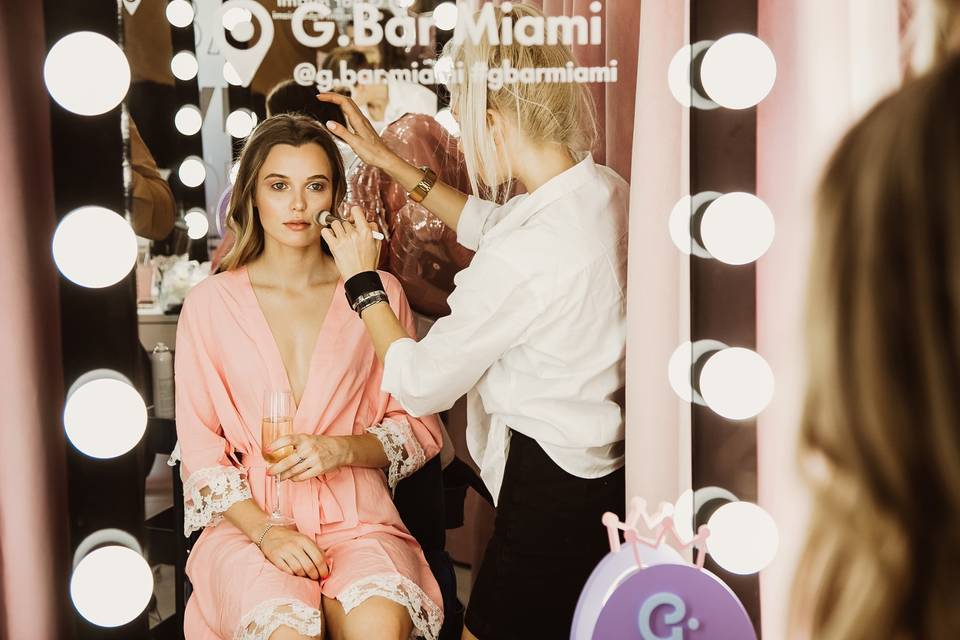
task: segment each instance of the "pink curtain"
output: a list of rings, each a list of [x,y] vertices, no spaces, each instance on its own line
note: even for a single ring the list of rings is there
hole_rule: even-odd
[[[9,90],[0,95],[0,252],[0,290],[3,294],[3,319],[0,328],[0,350],[5,365],[0,369],[3,407],[0,479],[0,637],[51,640],[67,637],[63,622],[69,611],[65,596],[67,520],[63,495],[65,469],[64,440],[60,416],[63,394],[59,341],[58,280],[49,249],[54,227],[48,101],[42,78],[45,36],[42,3],[5,3],[0,3],[0,79]]]
[[[688,1],[680,0],[669,2],[643,2],[640,7],[638,63],[631,142],[632,153],[629,256],[626,418],[626,452],[627,496],[643,496],[652,506],[662,501],[675,502],[682,491],[690,487],[689,411],[681,411],[681,401],[669,387],[666,366],[674,349],[689,338],[689,258],[672,245],[667,226],[668,215],[679,199],[689,192],[688,117],[668,89],[666,71],[673,56],[687,41]]]
[[[778,76],[772,93],[758,106],[758,194],[770,207],[776,219],[776,238],[770,251],[757,265],[758,349],[775,372],[777,387],[773,402],[758,418],[759,503],[774,517],[780,531],[780,549],[776,561],[760,576],[764,638],[789,638],[785,625],[789,589],[797,554],[805,536],[806,495],[795,471],[796,440],[804,382],[802,321],[812,217],[812,194],[821,166],[844,130],[880,97],[897,86],[900,66],[898,0],[805,0],[801,2],[759,0],[759,36],[771,47],[777,60]]]

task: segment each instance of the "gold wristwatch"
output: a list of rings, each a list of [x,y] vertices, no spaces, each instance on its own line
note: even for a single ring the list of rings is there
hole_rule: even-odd
[[[420,181],[409,194],[410,198],[417,203],[421,203],[425,198],[433,187],[437,179],[436,173],[426,165],[420,169],[425,173]]]

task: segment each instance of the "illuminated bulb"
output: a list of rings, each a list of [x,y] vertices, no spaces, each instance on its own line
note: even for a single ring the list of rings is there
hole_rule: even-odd
[[[396,6],[401,9],[406,9],[410,8],[414,4],[416,0],[395,0]]]
[[[117,213],[103,207],[85,206],[68,213],[59,223],[53,237],[52,250],[55,263],[64,277],[81,286],[92,288],[103,288],[117,283],[131,271],[137,259],[137,239],[129,223]]]
[[[147,422],[147,412],[143,399],[137,390],[119,373],[109,370],[97,370],[86,374],[72,386],[64,410],[64,422],[66,434],[73,446],[86,455],[100,459],[109,459],[125,454],[139,443],[145,431]]]
[[[174,56],[171,61],[171,69],[175,77],[184,81],[189,81],[196,77],[199,69],[198,62],[194,54],[188,51],[181,51]]]
[[[116,42],[99,33],[84,31],[70,34],[59,40],[50,50],[44,63],[44,80],[48,91],[53,99],[64,108],[76,114],[88,116],[103,114],[117,107],[123,100],[129,88],[131,77],[130,67],[126,57]]]
[[[246,109],[237,109],[229,114],[226,120],[226,130],[232,137],[240,139],[247,137],[252,132],[256,125],[256,117],[252,112]]]
[[[178,171],[178,175],[182,183],[188,187],[196,187],[202,184],[206,178],[206,169],[201,158],[194,156],[190,156],[181,163]]]
[[[692,198],[688,194],[679,200],[672,210],[669,219],[669,230],[671,238],[676,247],[685,254],[690,255],[692,251],[692,239],[690,233]]]
[[[184,219],[187,225],[187,230],[188,236],[192,239],[199,239],[204,237],[207,233],[209,229],[209,221],[204,210],[199,208],[193,208],[185,214]]]
[[[197,133],[202,129],[203,119],[200,109],[193,105],[185,105],[178,110],[175,119],[175,125],[177,129],[181,134],[189,136]]]
[[[771,246],[775,232],[775,222],[770,210],[762,200],[751,194],[739,192],[732,192],[720,196],[707,207],[700,224],[701,237],[707,250],[715,258],[730,265],[740,265],[752,262],[760,258]]]
[[[766,361],[754,351],[742,348],[726,348],[711,356],[704,365],[700,375],[699,388],[705,402],[715,413],[732,420],[743,420],[751,418],[760,413],[771,401],[774,391],[774,378],[773,373]]]
[[[715,562],[731,573],[742,575],[757,573],[770,564],[776,555],[779,543],[779,537],[776,524],[768,513],[760,507],[750,502],[739,501],[725,504],[715,511],[708,522],[710,535],[706,542],[708,551]]]
[[[693,402],[693,390],[691,384],[691,376],[690,374],[693,358],[692,342],[686,341],[675,350],[670,359],[668,365],[668,377],[670,384],[674,391],[679,397],[687,402]]]
[[[252,12],[248,9],[239,7],[232,7],[223,13],[222,24],[225,29],[231,31],[239,25],[247,22],[251,22],[253,18]]]
[[[455,137],[459,137],[460,133],[460,128],[450,109],[446,108],[441,110],[434,116],[435,120],[443,126],[445,130]]]
[[[738,33],[726,36],[713,43],[704,55],[701,71],[701,82],[710,99],[724,107],[732,109],[742,109],[754,106],[764,99],[773,87],[776,77],[776,62],[772,52],[763,41],[753,35]]]
[[[189,26],[194,21],[194,9],[193,5],[185,0],[173,0],[167,5],[166,12],[166,16],[168,20],[173,26],[181,28]]]
[[[236,70],[231,63],[228,61],[224,64],[222,72],[225,79],[230,85],[237,86],[242,86],[242,80]]]
[[[74,569],[70,583],[70,595],[76,609],[86,620],[101,627],[116,627],[126,624],[139,616],[149,603],[154,588],[153,573],[143,556],[125,546],[111,545],[99,548],[86,555]]]
[[[448,85],[452,76],[454,69],[454,63],[452,58],[448,56],[445,56],[438,59],[434,66],[434,74],[437,82],[444,85]]]
[[[692,103],[691,95],[692,91],[690,83],[690,67],[692,60],[692,49],[690,45],[684,45],[674,56],[671,61],[668,68],[668,85],[672,94],[679,103],[685,107],[690,107]]]
[[[444,2],[436,6],[433,12],[433,18],[437,29],[447,31],[451,30],[455,28],[458,20],[458,10],[456,5],[451,2]]]

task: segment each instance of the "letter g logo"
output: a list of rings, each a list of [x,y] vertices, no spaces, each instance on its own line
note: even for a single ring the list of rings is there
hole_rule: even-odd
[[[682,622],[686,612],[685,602],[675,594],[663,592],[652,595],[646,599],[641,607],[638,618],[640,634],[643,640],[684,640],[684,631]],[[671,608],[665,615],[663,619],[665,624],[673,626],[669,636],[660,636],[655,634],[652,628],[652,624],[656,610],[663,606]],[[699,630],[699,621],[695,618],[691,618],[686,625],[692,630]]]

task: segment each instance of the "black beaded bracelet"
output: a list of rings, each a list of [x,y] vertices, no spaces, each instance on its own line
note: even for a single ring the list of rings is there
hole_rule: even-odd
[[[385,291],[382,281],[379,275],[376,271],[366,271],[355,275],[345,282],[345,293],[349,304],[352,309],[355,309],[357,300],[364,294],[376,291]]]

